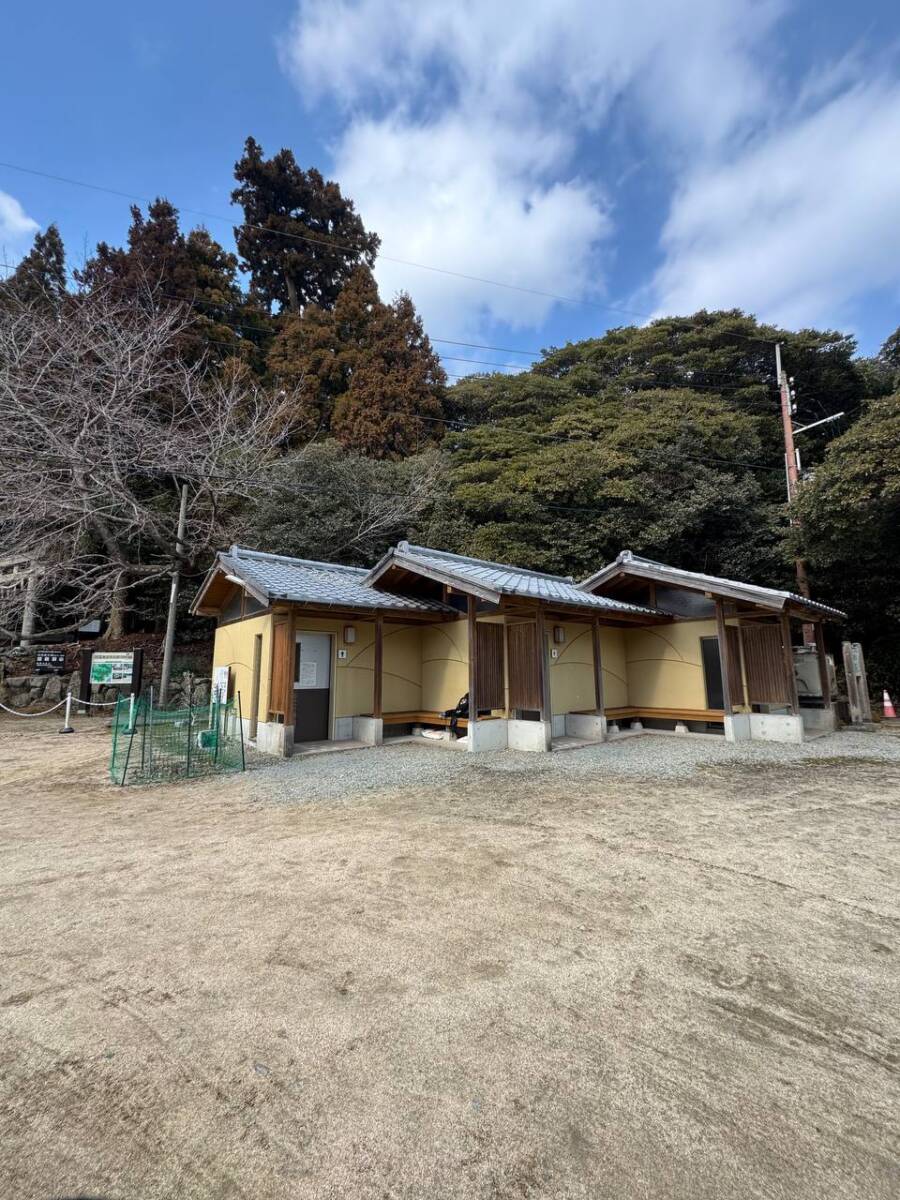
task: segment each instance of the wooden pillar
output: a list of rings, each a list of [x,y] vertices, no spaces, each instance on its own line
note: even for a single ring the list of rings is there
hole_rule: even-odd
[[[477,643],[476,596],[469,594],[467,598],[468,661],[468,718],[470,726],[477,721],[477,698],[476,694],[477,682]]]
[[[510,710],[509,699],[510,695],[509,678],[509,627],[504,618],[503,631],[503,652],[504,706],[504,717],[508,719],[510,716]]]
[[[604,708],[600,628],[599,618],[594,617],[592,626],[593,669],[594,673],[595,707],[597,713],[603,716]]]
[[[724,612],[724,605],[722,599],[715,599],[715,605],[717,636],[719,651],[723,698],[723,707],[726,715],[731,715],[733,711],[730,689],[730,656]]]
[[[383,714],[382,710],[383,700],[383,616],[379,613],[375,618],[374,666],[373,697],[373,717],[380,720]]]
[[[743,705],[747,710],[751,710],[751,705],[749,691],[749,678],[747,669],[746,656],[743,634],[743,628],[739,619],[737,627],[737,638],[739,653],[739,663],[740,667]]]
[[[823,704],[826,710],[830,710],[832,706],[830,690],[830,684],[827,665],[827,657],[824,634],[824,623],[821,619],[814,623],[814,640],[817,652],[818,667],[820,684],[822,692]]]
[[[260,692],[262,648],[262,634],[254,636],[251,683],[249,726],[248,740],[256,741],[258,731],[259,700]]]
[[[794,667],[790,625],[790,615],[786,612],[782,612],[780,619],[780,623],[784,668],[786,680],[787,694],[792,715],[799,715],[799,705]]]
[[[538,607],[536,614],[537,659],[539,674],[541,703],[540,718],[543,722],[551,722],[551,706],[546,644],[544,611],[542,607]]]

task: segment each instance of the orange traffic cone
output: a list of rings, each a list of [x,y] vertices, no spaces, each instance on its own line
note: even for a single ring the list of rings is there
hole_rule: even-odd
[[[896,712],[890,696],[886,688],[883,692],[883,711],[885,719],[896,719]]]

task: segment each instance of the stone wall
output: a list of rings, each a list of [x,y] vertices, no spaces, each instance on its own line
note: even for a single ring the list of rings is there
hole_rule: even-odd
[[[92,648],[98,651],[128,650],[139,647],[144,649],[143,690],[145,695],[151,685],[158,692],[162,658],[162,634],[137,634],[123,638],[81,643],[41,644],[40,648],[64,651],[66,658],[62,674],[35,674],[34,669],[36,647],[0,649],[0,703],[18,710],[43,710],[58,702],[70,689],[76,697],[80,689],[82,648]],[[173,671],[170,686],[169,707],[186,706],[189,696],[194,704],[206,703],[209,699],[210,681],[209,672],[212,655],[211,642],[206,641],[176,644],[173,657]],[[114,701],[123,690],[115,687],[94,687],[90,698],[95,701]]]

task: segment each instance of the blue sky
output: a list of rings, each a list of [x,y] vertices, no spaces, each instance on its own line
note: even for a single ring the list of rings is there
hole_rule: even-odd
[[[408,289],[433,336],[534,350],[632,320],[616,307],[654,314],[736,305],[792,327],[807,324],[847,329],[869,354],[900,324],[900,11],[887,1],[794,3],[783,0],[579,0],[433,3],[428,0],[271,0],[263,5],[159,0],[150,8],[99,2],[21,6],[7,35],[0,86],[0,160],[25,166],[233,218],[228,199],[233,164],[250,132],[271,152],[290,145],[300,162],[335,176],[382,239],[384,254],[575,298],[575,305],[382,261],[377,269],[383,295]],[[24,253],[36,227],[57,221],[75,267],[99,239],[120,243],[128,225],[128,200],[0,168],[0,245],[6,262]],[[522,358],[442,346],[447,354],[511,363]],[[228,242],[230,223],[207,220],[213,235]],[[472,369],[448,359],[451,373]]]

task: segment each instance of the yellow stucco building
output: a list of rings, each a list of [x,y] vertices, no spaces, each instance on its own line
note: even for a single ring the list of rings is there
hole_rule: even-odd
[[[692,732],[722,731],[730,741],[760,736],[799,741],[805,728],[824,728],[833,722],[822,624],[843,615],[794,594],[680,570],[626,553],[583,582],[401,543],[369,571],[234,548],[218,556],[195,601],[194,611],[217,617],[213,667],[233,697],[239,693],[248,735],[262,750],[283,754],[325,742],[378,744],[386,737],[449,727],[459,746],[474,750],[551,750],[555,738],[599,740],[628,729]],[[820,666],[819,700],[798,695],[790,621],[813,624]]]

